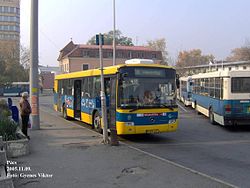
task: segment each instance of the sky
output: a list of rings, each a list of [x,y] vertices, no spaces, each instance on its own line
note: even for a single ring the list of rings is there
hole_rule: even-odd
[[[232,49],[239,47],[245,44],[246,40],[250,39],[250,0],[116,0],[116,29],[120,30],[124,36],[131,37],[134,44],[141,45],[146,45],[148,40],[153,40],[161,38],[165,38],[167,42],[167,50],[171,58],[176,59],[178,55],[179,51],[197,49],[201,49],[204,55],[213,54],[217,60],[222,60],[229,56]],[[85,44],[90,38],[98,33],[104,33],[113,30],[113,0],[39,0],[39,64],[53,66],[58,66],[57,58],[61,49],[72,39],[75,44]],[[21,44],[27,48],[30,46],[30,14],[31,0],[21,0]]]

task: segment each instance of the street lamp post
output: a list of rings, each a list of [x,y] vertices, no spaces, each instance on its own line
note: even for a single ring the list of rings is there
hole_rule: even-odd
[[[103,37],[101,33],[99,35],[99,42],[98,40],[99,46],[99,50],[100,62],[101,80],[101,90],[100,94],[101,100],[101,110],[102,112],[101,125],[103,125],[103,140],[104,144],[108,144],[109,142],[107,128],[107,116],[106,101],[105,90],[104,81],[103,64],[102,49],[103,41],[102,39]]]
[[[30,98],[32,110],[31,116],[32,128],[33,129],[35,130],[40,129],[40,125],[39,108],[39,98],[38,79],[38,0],[32,0],[31,3],[31,16],[30,35],[30,46],[31,50],[30,73]]]
[[[115,20],[115,0],[113,0],[113,66],[116,65],[116,41],[115,43],[116,39],[116,35]],[[116,146],[120,145],[119,144],[118,140],[117,135],[116,125],[110,125],[110,133],[111,145]]]
[[[116,34],[115,19],[115,0],[113,0],[113,65],[116,65]]]

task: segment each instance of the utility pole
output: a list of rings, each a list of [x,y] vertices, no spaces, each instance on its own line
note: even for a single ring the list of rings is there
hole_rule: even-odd
[[[113,66],[116,65],[116,34],[115,19],[115,0],[113,0]],[[114,146],[118,146],[119,144],[117,136],[116,125],[110,125],[110,133],[111,145]]]
[[[104,83],[103,64],[102,49],[103,41],[103,36],[100,32],[99,37],[97,37],[97,38],[99,45],[99,52],[100,62],[101,80],[101,89],[100,93],[101,101],[101,108],[102,112],[101,125],[103,125],[103,140],[104,144],[108,144],[109,142],[107,128],[107,114],[106,101],[105,90]]]
[[[116,65],[116,34],[115,19],[115,0],[113,0],[113,66]]]
[[[32,0],[31,3],[31,16],[30,35],[30,41],[31,53],[30,72],[30,100],[32,111],[31,115],[32,129],[36,130],[40,129],[40,125],[39,108],[39,100],[38,75],[38,0]]]

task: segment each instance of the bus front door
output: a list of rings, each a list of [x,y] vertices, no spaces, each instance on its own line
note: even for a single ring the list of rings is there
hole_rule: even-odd
[[[110,89],[109,104],[108,113],[108,117],[109,123],[108,121],[109,127],[109,128],[114,130],[115,128],[116,130],[116,84],[117,78],[115,77],[111,77],[110,80]]]
[[[55,99],[57,103],[57,110],[60,112],[62,112],[62,96],[63,92],[62,85],[62,81],[58,81],[58,79],[55,83],[55,90],[57,94],[56,97],[58,99]]]
[[[76,118],[80,119],[81,117],[81,80],[75,80],[74,83],[74,118]]]

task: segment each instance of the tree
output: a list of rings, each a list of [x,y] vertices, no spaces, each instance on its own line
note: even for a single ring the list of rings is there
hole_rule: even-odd
[[[226,58],[226,60],[231,61],[249,61],[250,59],[250,42],[248,41],[246,41],[246,44],[239,48],[234,48],[236,49],[231,50],[231,54],[230,56]]]
[[[30,50],[27,48],[21,45],[20,50],[20,63],[24,68],[26,70],[30,68]]]
[[[187,51],[183,51],[179,52],[179,53],[176,65],[178,67],[183,67],[192,66],[208,64],[209,62],[214,60],[214,56],[210,54],[208,55],[202,55],[202,51],[199,49],[192,49],[194,50]]]
[[[168,63],[168,54],[166,45],[166,41],[165,38],[161,38],[159,39],[147,41],[147,45],[145,45],[154,50],[161,51],[162,53],[163,61],[160,63],[163,64],[167,65]]]
[[[28,81],[29,79],[29,73],[28,69],[25,69],[19,62],[18,54],[19,56],[20,52],[16,52],[12,51],[14,52],[7,55],[6,54],[2,55],[0,53],[0,86],[4,85],[4,84],[13,82],[18,81]]]
[[[116,45],[127,46],[134,46],[133,41],[132,43],[132,38],[126,37],[127,36],[122,36],[122,34],[120,30],[116,30],[116,35],[115,39],[116,41]],[[113,31],[109,31],[108,33],[104,33],[104,44],[107,45],[112,45],[113,43]],[[95,45],[96,43],[96,39],[95,37],[97,36],[92,36],[90,40],[88,40],[87,44],[91,45]]]

